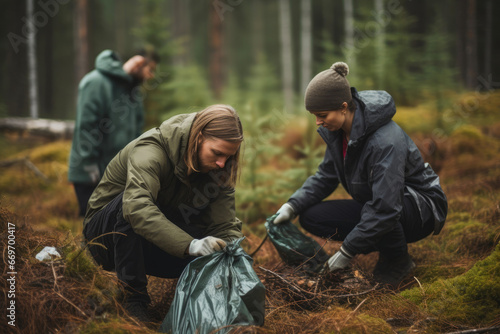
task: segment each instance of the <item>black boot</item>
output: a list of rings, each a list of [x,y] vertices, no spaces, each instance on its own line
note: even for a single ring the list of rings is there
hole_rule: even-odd
[[[374,280],[383,285],[389,288],[393,289],[397,289],[402,281],[404,279],[411,273],[416,266],[411,258],[408,253],[395,257],[391,258],[384,256],[381,252],[379,259],[373,272],[373,276]]]
[[[125,309],[130,316],[136,319],[141,322],[149,322],[151,321],[150,317],[148,313],[148,305],[146,302],[136,301],[125,302],[124,307]]]

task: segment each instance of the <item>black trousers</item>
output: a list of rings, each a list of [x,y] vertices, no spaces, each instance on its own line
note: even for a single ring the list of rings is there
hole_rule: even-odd
[[[97,185],[98,184],[77,183],[73,184],[78,203],[79,207],[79,215],[80,217],[84,217],[85,215],[88,202],[93,192]]]
[[[103,269],[110,271],[116,271],[118,279],[123,283],[127,292],[127,302],[133,302],[137,301],[150,303],[150,299],[147,290],[147,275],[165,278],[178,278],[184,269],[195,257],[191,257],[183,259],[172,256],[134,232],[132,226],[123,218],[122,205],[123,194],[120,194],[92,218],[85,227],[83,233],[87,241],[93,241],[101,244],[107,248],[96,245],[89,245],[90,252],[98,264],[102,265]]]
[[[321,237],[339,241],[343,241],[347,236],[361,220],[361,212],[363,205],[355,200],[332,200],[321,202],[309,208],[301,214],[299,220],[302,227],[309,232],[313,234]],[[434,229],[434,221],[433,217],[429,217],[426,221],[422,222],[418,208],[413,199],[409,196],[405,196],[403,203],[403,210],[398,224],[395,225],[393,229],[383,236],[377,244],[371,249],[367,249],[362,253],[369,253],[375,251],[380,251],[382,255],[388,258],[394,258],[400,255],[407,253],[407,243],[415,242],[424,238],[432,233]]]

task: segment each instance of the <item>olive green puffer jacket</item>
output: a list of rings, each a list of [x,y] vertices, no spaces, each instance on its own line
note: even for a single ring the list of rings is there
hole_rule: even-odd
[[[212,236],[227,240],[241,237],[241,221],[235,217],[235,188],[220,186],[221,175],[211,172],[206,174],[194,173],[188,177],[184,156],[186,151],[189,133],[195,113],[175,116],[161,124],[158,128],[151,129],[129,144],[115,156],[106,169],[103,177],[89,201],[84,225],[100,210],[123,191],[123,217],[133,226],[134,231],[166,252],[177,257],[185,257],[184,252],[194,238],[178,226],[182,225],[201,232],[203,236]],[[176,222],[169,220],[163,212],[167,212],[169,217],[178,217]]]

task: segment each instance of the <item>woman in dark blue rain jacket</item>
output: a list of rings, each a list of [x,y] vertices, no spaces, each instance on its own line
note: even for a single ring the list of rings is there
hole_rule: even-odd
[[[349,71],[347,64],[339,62],[314,77],[307,87],[305,98],[306,109],[315,116],[319,134],[327,144],[325,156],[316,173],[308,178],[305,182],[280,209],[274,223],[281,223],[300,215],[301,226],[312,234],[342,242],[341,249],[328,260],[327,268],[331,271],[347,268],[354,255],[380,251],[379,260],[373,273],[375,280],[394,289],[411,272],[415,265],[408,253],[407,243],[415,242],[433,234],[438,234],[443,227],[447,213],[447,199],[440,185],[439,178],[429,164],[425,163],[416,145],[409,137],[392,119],[396,111],[392,97],[386,91],[355,91],[345,77]],[[340,183],[353,199],[324,201]]]

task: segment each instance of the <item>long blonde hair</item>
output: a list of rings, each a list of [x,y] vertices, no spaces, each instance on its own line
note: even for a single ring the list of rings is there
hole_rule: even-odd
[[[233,107],[229,105],[220,104],[216,104],[208,107],[196,114],[190,131],[187,149],[184,159],[189,172],[199,172],[198,167],[198,153],[200,137],[210,139],[219,139],[231,142],[243,143],[243,131],[240,119]],[[240,146],[234,155],[229,158],[226,163],[224,168],[225,172],[225,183],[230,186],[234,186],[238,180],[239,170]]]

